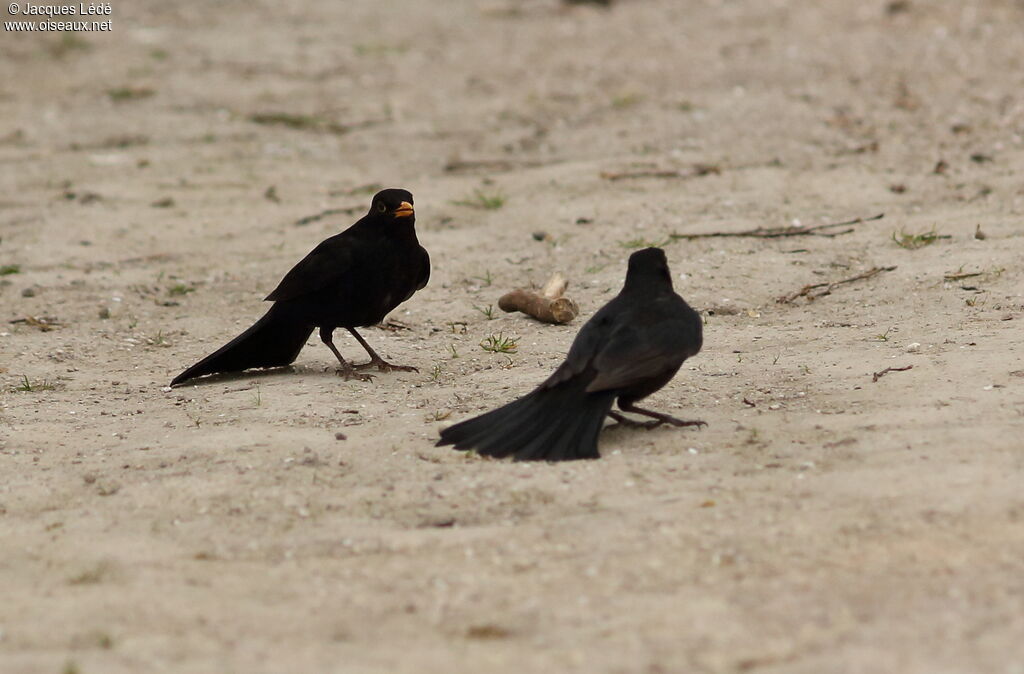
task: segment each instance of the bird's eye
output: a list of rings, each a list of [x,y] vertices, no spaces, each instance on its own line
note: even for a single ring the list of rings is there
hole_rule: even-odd
[[[383,202],[379,202],[377,206],[377,210],[382,213],[384,213],[387,209],[386,205]]]

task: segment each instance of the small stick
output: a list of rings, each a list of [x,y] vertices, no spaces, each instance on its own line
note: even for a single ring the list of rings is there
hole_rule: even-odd
[[[812,235],[832,238],[855,230],[851,228],[836,232],[824,231],[839,227],[848,227],[852,225],[879,220],[884,217],[884,212],[874,216],[854,219],[846,221],[808,227],[797,225],[767,228],[763,227],[737,232],[716,231],[703,233],[687,234],[670,234],[670,238],[674,240],[692,240],[706,238],[741,237],[766,238],[777,238]]]
[[[318,213],[300,218],[293,223],[297,226],[303,226],[332,215],[341,214],[351,214],[359,211],[361,207],[356,207],[334,208],[326,209]]]
[[[826,295],[829,295],[833,289],[841,285],[850,283],[870,278],[880,273],[894,270],[897,266],[891,266],[887,267],[875,267],[861,274],[845,279],[837,281],[814,284],[804,286],[801,290],[791,294],[777,298],[777,303],[791,303],[801,296],[805,296],[810,301]],[[818,293],[814,291],[821,289]]]
[[[556,299],[563,296],[568,286],[568,282],[561,274],[556,272],[548,281],[542,289],[541,295],[550,299]]]
[[[970,272],[968,273],[954,272],[944,274],[944,281],[954,281],[961,280],[969,278],[981,276],[984,272]]]
[[[505,159],[480,159],[474,160],[452,159],[444,165],[444,171],[450,173],[459,173],[479,171],[504,172],[518,169],[545,166],[547,162],[539,161],[521,161]]]
[[[600,174],[601,178],[612,181],[637,178],[689,178],[721,173],[721,169],[717,166],[709,164],[695,164],[690,170],[684,171],[675,170],[647,169],[634,171],[616,172],[605,171]]]
[[[506,312],[521,311],[543,322],[558,324],[568,323],[578,315],[578,307],[574,301],[563,295],[569,282],[557,272],[545,285],[540,293],[530,290],[518,289],[508,293],[499,298],[498,304],[499,308]]]
[[[39,317],[32,316],[28,316],[24,318],[12,319],[9,324],[24,324],[37,328],[43,332],[51,331],[63,325],[55,318],[43,316]]]
[[[876,382],[883,376],[884,376],[890,372],[899,372],[906,371],[912,369],[913,365],[909,365],[904,367],[888,367],[881,371],[873,373],[872,382]]]

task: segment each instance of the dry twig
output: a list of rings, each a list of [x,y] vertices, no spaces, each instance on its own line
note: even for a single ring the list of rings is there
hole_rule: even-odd
[[[982,276],[984,272],[951,272],[944,274],[944,281],[951,282],[975,277]]]
[[[719,231],[689,234],[670,234],[670,238],[674,240],[690,240],[706,238],[744,237],[761,238],[779,238],[799,236],[821,236],[830,238],[855,231],[851,228],[840,231],[825,231],[840,227],[845,227],[866,222],[879,220],[884,217],[884,213],[874,216],[827,224],[810,227],[795,225],[767,228],[763,227],[737,232],[731,232]]]
[[[691,169],[683,171],[668,169],[644,169],[633,171],[614,172],[608,171],[601,172],[600,177],[607,180],[614,181],[638,178],[684,178],[699,177],[714,174],[721,174],[721,168],[715,165],[707,164],[695,164]]]
[[[794,293],[777,298],[777,303],[791,303],[800,297],[806,297],[808,301],[812,301],[820,297],[831,294],[832,290],[839,286],[870,278],[880,273],[894,270],[897,266],[890,266],[886,267],[876,267],[855,276],[837,281],[806,285],[800,290]]]
[[[357,205],[352,207],[326,209],[318,213],[300,218],[293,223],[297,226],[303,226],[322,219],[329,216],[339,214],[352,214],[357,212],[362,208]]]
[[[24,324],[38,329],[44,333],[63,326],[56,318],[45,316],[25,316],[27,317],[10,320],[10,324]]]
[[[890,372],[897,372],[906,371],[912,369],[913,365],[909,365],[904,367],[888,367],[881,371],[873,373],[872,382],[876,382],[883,376],[884,376]]]
[[[543,166],[550,162],[528,160],[494,159],[455,159],[448,160],[444,167],[444,171],[449,173],[488,172],[503,172],[526,168],[531,168]]]

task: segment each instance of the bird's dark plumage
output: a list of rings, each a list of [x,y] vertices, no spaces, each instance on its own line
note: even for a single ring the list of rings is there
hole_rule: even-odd
[[[389,189],[375,194],[368,213],[348,229],[323,241],[287,273],[278,286],[266,299],[275,302],[268,312],[251,327],[233,340],[180,374],[170,384],[174,386],[204,375],[286,365],[294,361],[313,330],[319,328],[321,339],[340,361],[339,373],[349,377],[358,369],[374,366],[383,371],[394,369],[411,370],[415,368],[389,364],[379,357],[354,328],[377,324],[392,310],[426,285],[430,274],[428,254],[416,238],[412,195],[407,190]],[[343,359],[333,343],[332,334],[337,327],[347,329],[372,357],[368,363],[354,366]]]
[[[702,346],[702,330],[700,316],[673,290],[671,277],[663,250],[649,247],[630,256],[624,289],[590,319],[580,330],[563,364],[533,392],[502,407],[442,430],[439,445],[451,445],[460,450],[476,449],[479,453],[500,458],[512,456],[517,460],[544,460],[551,461],[598,458],[597,439],[606,415],[624,424],[641,425],[610,409],[617,398],[619,409],[653,418],[643,426],[652,427],[666,422],[678,426],[703,425],[702,421],[683,421],[660,413],[638,408],[634,403],[667,385],[687,358],[696,354]]]

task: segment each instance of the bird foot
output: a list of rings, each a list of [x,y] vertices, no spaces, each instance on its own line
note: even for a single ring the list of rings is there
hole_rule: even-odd
[[[355,379],[355,380],[367,382],[371,382],[373,378],[373,375],[357,372],[357,368],[350,365],[346,367],[340,367],[335,370],[336,374],[347,381]]]
[[[380,358],[374,358],[368,362],[360,364],[354,366],[354,369],[359,370],[375,367],[381,372],[403,371],[410,372],[418,372],[417,367],[392,364],[387,362]]]
[[[637,421],[629,418],[615,411],[610,411],[609,416],[616,421],[618,426],[633,428],[643,428],[649,430],[660,426],[667,423],[677,427],[695,426],[699,427],[708,425],[703,420],[683,420],[667,415],[659,414],[655,419],[648,421]]]
[[[659,420],[654,420],[643,422],[630,419],[615,412],[609,412],[609,416],[617,422],[613,427],[638,428],[642,428],[649,429],[654,428],[662,424],[663,422]]]

